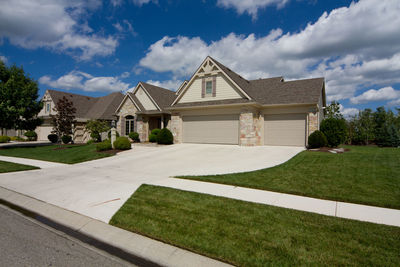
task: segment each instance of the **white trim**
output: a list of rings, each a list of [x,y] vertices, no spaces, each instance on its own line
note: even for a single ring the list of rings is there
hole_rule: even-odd
[[[204,63],[209,60],[216,66],[221,73],[223,73],[228,80],[249,100],[253,100],[246,92],[225,73],[213,60],[210,56],[207,56],[206,58],[201,64],[191,78],[183,90],[178,95],[171,105],[171,106],[175,105],[178,100],[180,100],[183,95],[186,91],[187,89],[194,80],[197,75],[199,74],[199,70],[203,67]]]
[[[127,97],[129,97],[129,98],[140,112],[141,110],[137,104],[132,98],[129,94],[130,93],[126,93],[126,94],[118,107],[115,112],[115,114],[117,114],[122,106],[125,102]]]
[[[156,102],[151,96],[145,87],[142,83],[143,82],[139,82],[135,89],[134,88],[133,94],[137,95],[136,94],[136,93],[139,88],[140,85],[142,88],[153,103],[158,109],[159,111],[163,111],[162,110]]]
[[[185,88],[188,83],[188,80],[185,80],[180,86],[176,92],[174,93],[177,95],[179,95],[179,92],[184,88]]]

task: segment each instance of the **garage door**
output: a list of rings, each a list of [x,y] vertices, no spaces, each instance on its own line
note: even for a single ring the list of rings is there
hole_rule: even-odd
[[[239,115],[213,115],[211,116],[183,116],[183,142],[188,143],[199,143],[222,144],[238,144],[239,122]]]
[[[37,130],[35,130],[38,136],[37,140],[40,141],[48,141],[48,135],[52,133],[53,127],[51,126],[40,126],[35,129]]]
[[[305,146],[306,124],[306,114],[277,114],[275,115],[265,115],[264,130],[264,144],[267,145]]]

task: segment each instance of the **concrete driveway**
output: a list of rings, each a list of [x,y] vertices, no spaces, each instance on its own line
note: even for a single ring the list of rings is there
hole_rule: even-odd
[[[71,165],[59,166],[52,168],[20,172],[0,174],[0,186],[4,187],[35,198],[88,216],[108,223],[112,216],[134,192],[141,184],[156,182],[172,176],[183,175],[198,175],[232,173],[250,171],[274,166],[285,162],[304,149],[300,147],[280,147],[274,146],[246,147],[223,145],[186,144],[154,147],[139,145],[134,146],[132,150],[120,153],[113,157]]]

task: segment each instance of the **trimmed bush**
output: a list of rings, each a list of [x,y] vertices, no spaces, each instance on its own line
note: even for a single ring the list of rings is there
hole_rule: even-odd
[[[133,141],[137,142],[140,142],[139,134],[136,132],[130,132],[129,135],[129,139],[130,137]]]
[[[327,139],[323,132],[322,132],[318,130],[310,134],[310,135],[308,138],[308,147],[311,148],[318,148],[326,146],[328,145]]]
[[[35,131],[28,131],[23,134],[28,138],[29,141],[36,141],[37,139],[37,135]]]
[[[63,135],[65,136],[61,136],[63,137],[61,138],[63,143],[66,144],[70,143],[72,141],[72,137],[68,135]]]
[[[112,149],[111,142],[110,140],[106,140],[102,142],[97,144],[96,147],[96,151],[103,151],[110,150]]]
[[[9,136],[0,136],[0,143],[8,143],[11,139]]]
[[[108,138],[111,139],[111,131],[109,131],[108,134]],[[120,132],[116,131],[116,136],[117,138],[120,137],[119,133]]]
[[[17,136],[13,136],[9,138],[12,140],[10,141],[25,141],[25,139],[21,137]]]
[[[157,143],[157,135],[151,134],[149,136],[149,142],[155,143],[156,141]]]
[[[336,147],[341,144],[346,140],[347,128],[347,127],[346,123],[344,119],[332,118],[327,118],[322,121],[320,126],[320,130],[323,132],[327,139],[328,145],[330,147]]]
[[[158,133],[157,138],[157,143],[160,144],[164,144],[168,145],[169,144],[173,144],[173,136],[171,132],[171,131],[166,128],[164,128]]]
[[[58,139],[58,138],[57,134],[49,134],[48,136],[48,140],[52,142],[53,143],[57,143]]]
[[[154,128],[151,132],[151,134],[156,135],[157,136],[161,130],[157,128],[155,130]]]
[[[118,137],[114,142],[114,148],[120,150],[126,150],[131,149],[131,144],[128,138],[126,137]]]
[[[96,142],[96,140],[91,139],[87,141],[86,144],[88,145],[92,144]]]

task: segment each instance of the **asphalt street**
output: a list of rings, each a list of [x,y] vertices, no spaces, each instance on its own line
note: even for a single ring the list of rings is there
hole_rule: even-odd
[[[131,264],[105,252],[80,241],[64,233],[52,228],[7,207],[0,205],[0,266],[97,266],[132,266]]]

